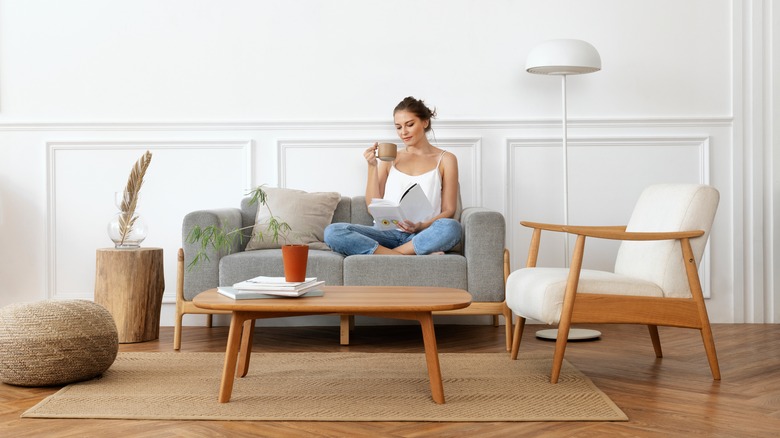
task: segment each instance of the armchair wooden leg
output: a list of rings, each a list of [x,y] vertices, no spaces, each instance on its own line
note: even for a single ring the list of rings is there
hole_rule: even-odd
[[[709,323],[707,323],[706,326],[701,329],[702,338],[705,350],[714,380],[721,380],[721,377],[715,347],[714,340]]]
[[[511,358],[512,360],[516,360],[518,355],[520,343],[521,341],[525,323],[526,319],[523,317],[518,316],[516,322],[515,321],[514,333],[512,337]]]
[[[656,325],[648,325],[650,335],[656,356],[658,359],[663,357],[658,328]]]
[[[559,378],[572,320],[576,294],[581,270],[585,243],[585,236],[579,234],[576,240],[568,275],[561,314],[559,323],[551,376],[551,383],[556,384]]]
[[[701,326],[700,330],[705,350],[714,380],[720,380],[721,378],[713,337],[705,303],[704,302],[702,289],[695,262],[695,258],[693,254],[689,239],[680,239],[681,246],[685,263],[686,272],[691,293],[698,310]]]
[[[213,314],[207,314],[207,326],[208,328],[212,328],[213,326]]]
[[[550,382],[554,384],[557,383],[559,378],[562,367],[562,364],[568,340],[568,337],[570,329],[570,324],[561,322],[558,327],[558,331],[553,361],[553,365]]]

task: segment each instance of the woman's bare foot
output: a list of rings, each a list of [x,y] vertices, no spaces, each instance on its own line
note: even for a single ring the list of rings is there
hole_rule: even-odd
[[[379,245],[376,249],[373,254],[378,255],[406,255],[394,249],[392,249]]]
[[[414,249],[411,242],[407,242],[407,243],[396,248],[392,249],[379,245],[373,254],[380,255],[417,255],[414,253]],[[436,251],[427,255],[443,255],[446,254],[442,251]]]
[[[404,244],[397,247],[392,250],[395,251],[403,255],[416,255],[412,241],[409,241]]]

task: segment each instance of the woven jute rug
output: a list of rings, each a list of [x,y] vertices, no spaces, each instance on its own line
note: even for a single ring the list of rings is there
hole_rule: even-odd
[[[507,353],[443,353],[440,358],[446,404],[440,405],[432,401],[424,353],[253,353],[248,375],[235,381],[230,403],[219,403],[217,399],[224,357],[222,353],[172,353],[120,353],[112,366],[100,378],[67,386],[22,414],[25,418],[91,418],[114,419],[329,421],[445,421],[449,422],[516,421],[626,421],[626,415],[584,375],[566,361],[558,384],[549,383],[552,355],[522,355],[514,362]]]

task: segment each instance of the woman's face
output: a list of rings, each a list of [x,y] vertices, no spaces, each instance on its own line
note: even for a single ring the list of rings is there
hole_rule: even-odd
[[[426,122],[421,121],[414,113],[402,110],[394,113],[394,121],[396,130],[399,137],[406,146],[414,146],[426,139],[425,130],[426,126]]]

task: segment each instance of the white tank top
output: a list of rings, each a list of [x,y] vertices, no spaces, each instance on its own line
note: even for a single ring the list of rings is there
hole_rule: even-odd
[[[393,162],[390,169],[385,186],[384,199],[390,200],[398,202],[406,189],[416,182],[420,186],[433,207],[434,214],[424,220],[427,220],[440,214],[441,213],[442,189],[442,182],[439,170],[439,166],[443,156],[447,151],[442,151],[438,161],[434,169],[420,175],[412,176],[397,170]]]

